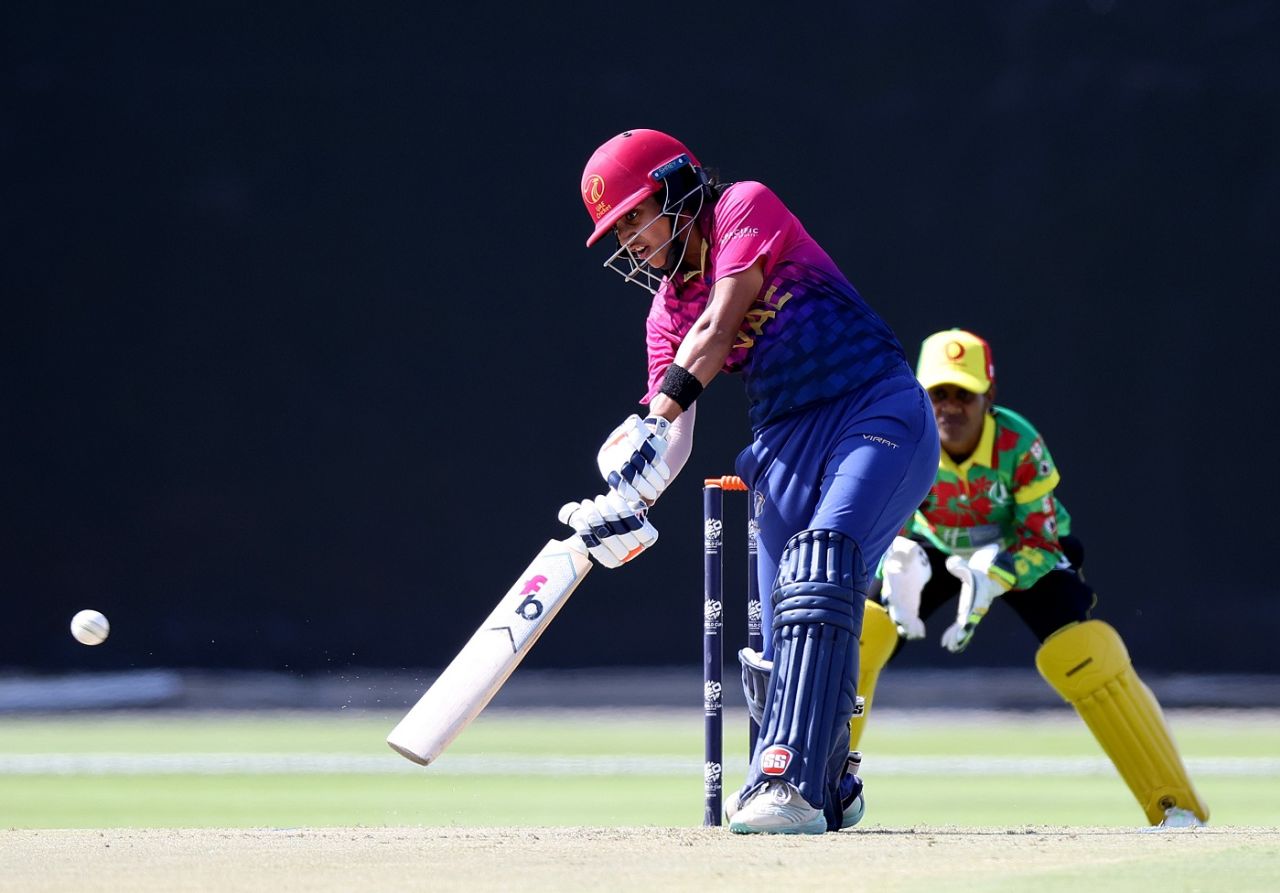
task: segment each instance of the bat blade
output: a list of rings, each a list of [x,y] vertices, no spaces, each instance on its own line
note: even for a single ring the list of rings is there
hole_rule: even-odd
[[[547,543],[449,665],[387,737],[391,748],[414,762],[425,766],[434,761],[489,703],[589,571],[593,563],[576,540],[552,540]]]

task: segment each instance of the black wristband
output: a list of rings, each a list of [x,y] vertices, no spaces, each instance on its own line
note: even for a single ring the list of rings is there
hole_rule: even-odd
[[[659,392],[671,398],[684,410],[688,410],[704,389],[700,381],[687,370],[673,362],[667,369],[660,387]]]

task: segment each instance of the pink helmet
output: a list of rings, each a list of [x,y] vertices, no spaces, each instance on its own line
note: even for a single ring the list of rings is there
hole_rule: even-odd
[[[683,168],[700,168],[699,163],[689,150],[675,138],[656,130],[638,129],[624,132],[606,142],[593,153],[584,170],[581,185],[583,201],[595,227],[586,244],[591,246],[612,229],[619,219],[646,198],[663,191],[665,178]]]

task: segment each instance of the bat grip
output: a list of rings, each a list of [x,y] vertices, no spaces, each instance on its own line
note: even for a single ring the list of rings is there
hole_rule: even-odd
[[[557,541],[567,549],[585,558],[590,558],[589,552],[585,545],[577,535],[573,535]]]

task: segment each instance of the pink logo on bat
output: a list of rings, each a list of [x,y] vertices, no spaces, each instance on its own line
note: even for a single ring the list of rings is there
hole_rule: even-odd
[[[526,620],[534,620],[540,616],[545,608],[534,596],[548,580],[544,575],[536,575],[526,580],[519,594],[526,597],[517,608],[516,613]]]

